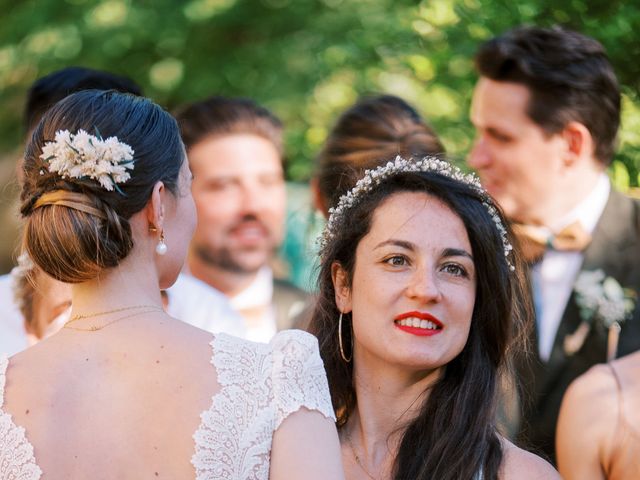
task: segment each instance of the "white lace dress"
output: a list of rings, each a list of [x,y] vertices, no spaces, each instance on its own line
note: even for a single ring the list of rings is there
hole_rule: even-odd
[[[278,333],[269,344],[257,344],[219,333],[211,343],[214,352],[211,361],[216,370],[221,389],[212,399],[210,408],[201,414],[201,422],[194,435],[195,451],[191,461],[195,468],[197,480],[222,479],[247,480],[268,480],[271,446],[273,433],[287,416],[303,407],[321,412],[325,416],[335,420],[323,365],[318,352],[317,340],[306,332],[292,330]],[[0,360],[0,480],[38,480],[42,474],[24,428],[14,424],[11,415],[3,411],[4,395],[8,359],[5,355]]]

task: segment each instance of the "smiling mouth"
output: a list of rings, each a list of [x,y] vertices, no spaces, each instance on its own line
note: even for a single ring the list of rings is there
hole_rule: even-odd
[[[407,312],[396,317],[394,323],[397,328],[407,333],[419,336],[432,336],[441,333],[445,326],[435,317],[430,314],[421,312]]]
[[[398,326],[415,328],[427,330],[441,330],[442,326],[437,325],[435,322],[428,320],[415,317],[410,317],[399,320],[396,320],[395,323]]]

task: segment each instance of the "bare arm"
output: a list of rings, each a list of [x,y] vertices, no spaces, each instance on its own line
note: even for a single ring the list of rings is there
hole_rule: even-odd
[[[302,408],[287,417],[274,434],[272,448],[269,480],[343,480],[344,478],[339,441],[336,429],[333,420],[327,418],[319,412]]]
[[[557,454],[559,469],[565,480],[602,480],[606,478],[603,468],[608,456],[610,442],[616,426],[618,408],[616,400],[616,390],[615,381],[607,367],[599,366],[593,368],[571,384],[564,397],[560,413],[556,436]]]

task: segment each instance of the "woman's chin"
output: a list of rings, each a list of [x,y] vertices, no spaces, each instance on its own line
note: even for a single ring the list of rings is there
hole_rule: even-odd
[[[166,273],[161,276],[159,280],[159,286],[160,290],[166,290],[170,288],[176,282],[178,277],[180,273],[180,269],[174,269],[176,270],[169,273]]]

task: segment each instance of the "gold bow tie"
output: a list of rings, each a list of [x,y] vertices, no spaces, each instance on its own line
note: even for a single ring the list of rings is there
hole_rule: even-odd
[[[538,227],[524,224],[513,224],[512,227],[519,244],[521,253],[526,261],[531,264],[540,260],[544,254],[546,249],[549,248],[559,251],[582,251],[591,243],[591,236],[584,228],[578,220],[567,226],[556,234],[548,235]]]

